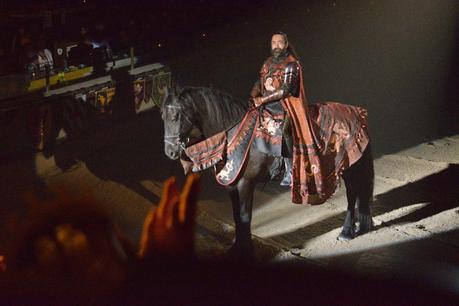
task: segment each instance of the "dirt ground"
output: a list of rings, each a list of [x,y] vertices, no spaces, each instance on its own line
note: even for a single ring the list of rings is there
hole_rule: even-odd
[[[317,266],[343,269],[365,274],[405,275],[428,279],[437,285],[448,286],[453,290],[459,290],[459,235],[459,135],[421,144],[394,154],[381,156],[375,160],[375,190],[372,208],[375,224],[374,231],[348,242],[341,242],[336,240],[344,219],[346,204],[344,184],[330,200],[320,206],[304,206],[291,204],[289,191],[274,181],[256,190],[252,228],[258,261],[273,262],[289,260],[303,261]],[[46,158],[42,153],[2,162],[3,191],[2,222],[10,213],[24,210],[22,196],[25,192],[37,190],[45,186],[65,186],[69,192],[77,194],[90,193],[133,243],[137,243],[144,217],[149,209],[158,203],[163,181],[173,174],[182,182],[184,178],[178,163],[167,159],[163,153],[161,121],[157,112],[152,111],[133,120],[120,122],[115,128],[101,130],[88,137],[82,137],[57,147],[54,155]],[[231,245],[234,230],[230,202],[225,190],[215,182],[210,171],[202,174],[196,241],[196,251],[201,258],[220,258]],[[2,237],[3,242],[12,237]]]

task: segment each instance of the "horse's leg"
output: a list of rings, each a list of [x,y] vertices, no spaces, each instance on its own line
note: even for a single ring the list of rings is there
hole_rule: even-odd
[[[343,177],[345,184],[346,190],[347,204],[348,202],[346,215],[342,230],[337,239],[343,241],[347,241],[353,239],[355,236],[355,210],[357,195],[357,188],[355,180],[352,175],[351,168],[350,168],[343,172]]]
[[[252,210],[253,196],[255,185],[253,181],[248,180],[243,177],[238,181],[237,185],[229,187],[230,197],[232,202],[233,216],[235,223],[235,241],[230,251],[232,253],[237,256],[243,256],[249,259],[253,254],[253,249],[251,237],[251,230]]]
[[[372,221],[370,209],[370,203],[373,195],[374,175],[373,163],[370,145],[368,145],[361,158],[352,166],[343,172],[343,177],[345,184],[348,204],[346,216],[342,231],[338,237],[339,240],[349,240],[355,237],[354,222],[354,214],[355,208],[357,205],[358,211],[359,229],[357,234],[360,235],[370,231],[372,226]]]
[[[242,259],[246,259],[253,256],[253,247],[251,237],[252,206],[255,187],[257,182],[269,180],[269,171],[271,159],[265,154],[259,151],[256,147],[252,146],[249,153],[247,164],[241,177],[235,186],[228,187],[232,203],[233,213],[236,229],[235,238],[235,242],[230,251],[231,252]]]
[[[374,172],[373,159],[370,144],[368,144],[366,149],[363,155],[359,161],[361,161],[360,167],[358,170],[360,174],[360,188],[357,200],[358,214],[359,227],[357,235],[361,235],[366,233],[371,230],[373,225],[373,221],[371,215],[370,204],[372,200],[373,196],[374,182]]]

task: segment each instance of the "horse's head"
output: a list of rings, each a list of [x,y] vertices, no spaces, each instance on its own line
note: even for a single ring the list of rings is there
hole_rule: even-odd
[[[161,110],[164,123],[164,134],[165,154],[171,159],[175,160],[179,158],[188,141],[188,138],[194,126],[191,119],[193,114],[191,107],[187,106],[181,98],[177,90],[172,90],[169,88],[165,88],[165,98]]]

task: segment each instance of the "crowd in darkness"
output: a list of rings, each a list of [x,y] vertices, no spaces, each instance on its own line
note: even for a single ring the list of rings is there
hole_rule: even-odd
[[[144,54],[159,60],[168,57],[180,56],[187,52],[192,51],[206,38],[206,34],[221,23],[235,22],[242,11],[255,6],[257,2],[242,3],[244,1],[217,1],[203,0],[189,1],[172,0],[147,2],[137,1],[76,1],[77,5],[71,1],[59,2],[60,8],[51,0],[40,6],[30,6],[30,11],[23,11],[28,8],[23,4],[21,14],[17,15],[18,3],[5,9],[11,13],[5,15],[2,22],[3,32],[0,47],[0,75],[22,72],[35,69],[43,72],[46,64],[53,73],[53,60],[58,56],[57,51],[58,47],[66,44],[70,46],[78,45],[76,49],[69,53],[69,65],[90,64],[94,59],[107,61],[116,58],[127,57],[130,53],[130,48],[134,47],[137,54]]]

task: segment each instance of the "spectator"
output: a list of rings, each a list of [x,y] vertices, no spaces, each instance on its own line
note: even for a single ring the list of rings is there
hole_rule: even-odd
[[[94,32],[92,36],[92,45],[94,50],[95,48],[95,54],[99,54],[100,53],[101,60],[105,61],[105,62],[111,59],[112,57],[112,50],[108,41],[107,37],[105,24],[101,23],[97,23],[94,28]]]
[[[92,65],[92,56],[93,48],[92,41],[88,33],[84,31],[79,41],[77,46],[72,48],[69,52],[69,64],[74,66],[87,65]]]
[[[16,33],[13,38],[11,49],[11,53],[14,54],[20,54],[25,47],[27,45],[31,43],[30,35],[27,32],[24,27],[19,27]]]
[[[42,48],[44,49],[39,49],[37,52],[37,61],[40,71],[44,71],[46,70],[46,66],[48,66],[51,73],[54,71],[53,62],[53,58],[52,54],[50,50],[46,48]]]
[[[53,61],[53,57],[51,51],[45,47],[45,41],[43,37],[39,37],[36,42],[34,47],[31,45],[26,45],[25,47],[27,51],[26,54],[26,67],[29,74],[34,78],[38,78],[45,77],[47,70],[50,74],[54,73]]]
[[[0,271],[5,270],[13,272],[31,274],[43,274],[43,276],[64,277],[69,276],[78,280],[83,280],[92,286],[103,279],[106,285],[115,285],[124,280],[128,261],[136,258],[144,260],[154,257],[189,257],[193,255],[195,213],[198,199],[199,177],[196,173],[188,177],[182,193],[178,192],[175,178],[169,178],[164,185],[162,197],[158,207],[153,207],[145,219],[137,253],[124,236],[97,207],[97,203],[88,197],[77,199],[69,197],[62,191],[56,192],[57,196],[45,201],[33,197],[29,199],[30,208],[26,217],[27,222],[12,229],[18,238],[14,241],[6,257],[0,254]]]
[[[82,65],[87,66],[94,66],[95,70],[99,73],[105,73],[105,63],[112,59],[112,52],[107,40],[104,38],[103,33],[104,25],[98,31],[96,31],[95,36],[90,35],[86,28],[82,27],[80,31],[81,36],[77,46],[72,48],[69,52],[69,64],[74,66],[78,66]]]

